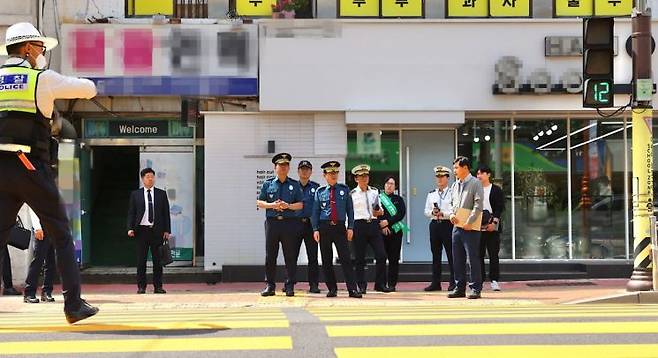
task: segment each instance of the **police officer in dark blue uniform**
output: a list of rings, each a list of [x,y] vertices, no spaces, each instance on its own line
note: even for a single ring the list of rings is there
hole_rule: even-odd
[[[353,235],[354,217],[352,201],[349,193],[349,189],[345,184],[337,183],[340,164],[336,161],[328,161],[321,166],[327,185],[318,188],[316,192],[311,219],[314,232],[314,238],[320,245],[325,282],[329,291],[326,297],[337,297],[337,285],[333,265],[333,252],[332,243],[336,246],[350,297],[357,298],[363,297],[358,291],[355,279],[354,269],[351,260],[348,242],[352,240]]]
[[[313,168],[311,162],[307,160],[302,160],[298,166],[298,171],[299,181],[303,192],[304,200],[303,198],[304,208],[298,212],[301,223],[301,228],[300,237],[298,241],[298,253],[301,248],[302,241],[305,244],[308,261],[308,271],[309,293],[320,293],[319,283],[318,248],[318,244],[313,238],[313,229],[311,223],[311,216],[316,190],[320,185],[316,182],[310,180]]]
[[[303,210],[303,193],[298,181],[288,177],[289,169],[289,164],[292,158],[289,153],[279,153],[273,157],[272,162],[274,166],[276,176],[265,181],[261,189],[257,202],[258,207],[266,210],[265,232],[266,238],[266,261],[265,266],[267,287],[261,292],[262,296],[275,296],[276,265],[280,242],[283,250],[287,275],[285,286],[286,296],[294,296],[294,285],[296,281],[296,274],[298,250],[298,241],[300,230],[300,221],[296,211]]]

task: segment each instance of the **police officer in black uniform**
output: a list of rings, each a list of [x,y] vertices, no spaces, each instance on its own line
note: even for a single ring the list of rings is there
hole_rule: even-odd
[[[361,298],[362,296],[359,292],[356,284],[354,270],[351,260],[348,242],[352,240],[353,235],[354,217],[352,201],[348,188],[345,184],[337,183],[340,164],[336,161],[328,161],[321,166],[327,185],[317,188],[311,218],[314,238],[320,245],[322,264],[326,284],[329,291],[326,297],[337,297],[337,285],[333,265],[333,244],[335,245],[342,266],[349,295],[354,298]]]
[[[304,243],[308,259],[308,271],[309,293],[320,293],[319,283],[318,248],[318,244],[313,238],[313,231],[311,223],[311,219],[312,209],[316,191],[320,185],[316,182],[310,180],[313,168],[311,162],[307,160],[302,160],[298,165],[298,172],[299,180],[303,193],[303,198],[304,208],[298,212],[301,223],[301,228],[300,237],[298,241],[298,252],[301,248],[302,241]]]
[[[10,57],[0,71],[0,138],[0,248],[7,243],[11,228],[15,224],[16,216],[23,203],[27,203],[41,220],[44,230],[54,242],[58,269],[62,280],[64,300],[64,312],[68,322],[73,323],[97,314],[98,310],[80,298],[80,274],[75,255],[73,240],[66,211],[51,169],[51,130],[49,121],[52,115],[55,98],[93,98],[96,94],[95,84],[88,80],[63,76],[51,70],[43,70],[47,64],[44,53],[57,45],[57,40],[43,36],[30,23],[19,23],[7,28],[5,45],[0,45],[0,55],[7,53]]]
[[[289,153],[279,153],[273,157],[272,162],[274,166],[276,176],[265,181],[261,189],[257,202],[258,207],[266,210],[265,232],[266,238],[266,261],[265,266],[267,287],[261,292],[262,296],[275,296],[276,266],[280,242],[281,244],[285,261],[287,276],[285,283],[286,296],[294,296],[294,285],[296,281],[297,258],[299,249],[298,242],[300,230],[300,221],[296,211],[303,209],[303,193],[298,181],[288,177],[289,169],[289,164],[292,158]]]

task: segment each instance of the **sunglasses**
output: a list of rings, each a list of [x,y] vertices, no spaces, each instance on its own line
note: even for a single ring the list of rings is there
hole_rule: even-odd
[[[46,51],[46,46],[35,43],[28,43],[32,46],[39,47],[42,49],[42,53],[45,53]]]

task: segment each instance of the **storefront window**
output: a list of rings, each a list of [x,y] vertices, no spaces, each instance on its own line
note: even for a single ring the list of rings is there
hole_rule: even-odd
[[[595,259],[606,258],[625,258],[626,254],[625,206],[624,183],[624,154],[623,121],[616,119],[603,119],[579,120],[571,119],[571,178],[573,258]]]
[[[351,130],[347,132],[348,146],[348,153],[346,159],[346,166],[345,170],[346,184],[351,188],[357,186],[351,174],[351,169],[355,166],[361,164],[367,164],[371,167],[370,178],[370,185],[383,191],[383,184],[386,177],[393,175],[399,182],[400,154],[400,144],[399,131],[382,131],[378,129],[367,129],[363,130]]]
[[[569,259],[568,208],[568,173],[566,139],[567,132],[566,121],[562,119],[521,119],[514,122],[516,126],[514,133],[515,222],[516,236],[516,258],[533,259]]]
[[[463,126],[458,129],[458,154],[471,158],[473,164],[472,173],[475,177],[478,168],[482,165],[489,166],[492,170],[492,182],[501,187],[505,195],[505,210],[502,216],[502,228],[500,258],[512,258],[512,233],[511,178],[511,120],[499,120],[491,121],[467,120]]]

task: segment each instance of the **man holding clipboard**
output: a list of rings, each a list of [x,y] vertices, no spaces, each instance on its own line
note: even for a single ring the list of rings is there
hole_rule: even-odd
[[[470,299],[477,299],[481,297],[482,281],[479,252],[481,231],[483,187],[479,180],[472,176],[470,172],[471,163],[467,157],[459,156],[453,162],[453,169],[457,180],[452,187],[452,211],[449,217],[454,226],[452,234],[452,245],[455,282],[455,289],[448,294],[448,298],[468,297]],[[466,274],[465,270],[467,257],[470,264],[470,276],[471,280],[469,293],[466,297]]]

